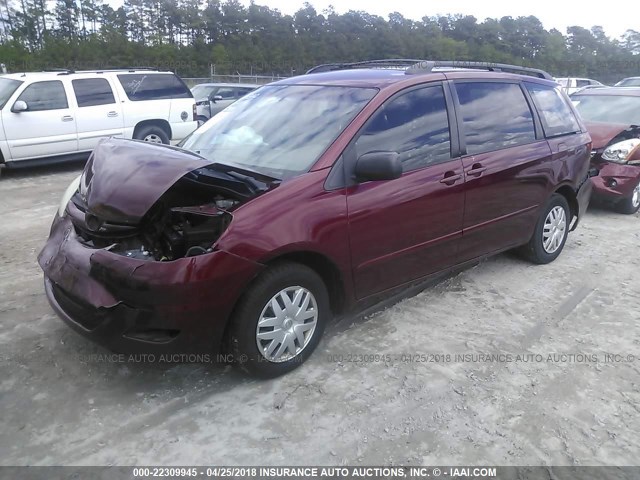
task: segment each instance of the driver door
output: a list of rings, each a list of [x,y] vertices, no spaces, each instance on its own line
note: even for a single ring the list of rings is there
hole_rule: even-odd
[[[360,155],[376,151],[396,151],[403,165],[403,175],[395,180],[355,183],[347,188],[347,201],[351,255],[357,297],[360,299],[447,268],[457,263],[457,250],[462,231],[464,203],[464,182],[462,162],[457,155],[457,129],[449,123],[451,103],[446,101],[449,96],[442,84],[431,84],[399,93],[386,102],[373,114],[344,155],[347,178],[352,177],[354,165]]]

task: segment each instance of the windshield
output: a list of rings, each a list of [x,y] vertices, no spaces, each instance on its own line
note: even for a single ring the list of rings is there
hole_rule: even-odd
[[[4,78],[0,78],[0,109],[4,107],[6,103],[15,91],[23,82],[18,80],[8,79]]]
[[[192,134],[181,146],[214,161],[246,168],[279,179],[289,178],[306,172],[375,94],[378,90],[369,88],[322,86],[275,85],[262,87],[250,93],[215,116]]]
[[[625,86],[629,87],[634,86],[640,86],[640,77],[638,78],[632,78],[624,79],[616,84],[616,86]]]
[[[196,100],[207,98],[208,98],[210,94],[216,87],[216,86],[199,85],[192,88],[191,91],[193,95]]]
[[[640,97],[634,96],[610,95],[580,95],[572,98],[574,104],[584,120],[588,122],[593,122],[612,123],[629,125],[633,124],[640,125]]]

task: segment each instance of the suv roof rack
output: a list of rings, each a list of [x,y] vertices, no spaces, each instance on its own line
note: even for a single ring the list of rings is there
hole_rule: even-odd
[[[160,71],[155,67],[121,67],[119,68],[107,68],[103,69],[81,70],[77,70],[62,68],[46,69],[41,71],[47,73],[56,73],[59,75],[68,75],[78,73],[91,73],[114,72],[123,72],[146,71]]]
[[[347,63],[337,63],[323,64],[312,68],[306,72],[307,74],[358,68],[405,68],[405,74],[416,74],[433,72],[435,68],[469,69],[478,69],[490,71],[501,71],[527,75],[550,80],[554,80],[552,76],[544,70],[521,66],[507,64],[487,62],[463,61],[439,61],[408,59],[383,59],[381,60],[375,60]]]
[[[415,74],[432,72],[434,68],[472,69],[480,69],[490,71],[501,71],[527,75],[550,80],[554,78],[547,72],[543,70],[534,68],[507,64],[488,62],[462,61],[433,61],[423,60],[413,65],[406,70],[405,74]]]
[[[306,74],[317,73],[340,70],[359,68],[406,68],[422,61],[418,59],[382,59],[378,60],[374,60],[343,63],[333,63],[323,64],[313,67],[306,72]]]

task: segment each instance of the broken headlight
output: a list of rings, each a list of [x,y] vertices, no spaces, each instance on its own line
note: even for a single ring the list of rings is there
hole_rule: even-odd
[[[80,183],[81,175],[79,175],[71,182],[65,191],[60,202],[58,210],[58,215],[63,218],[65,215],[67,205],[72,197],[78,190]]]

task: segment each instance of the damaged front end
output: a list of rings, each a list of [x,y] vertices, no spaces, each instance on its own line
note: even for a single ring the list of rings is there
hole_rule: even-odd
[[[58,315],[77,332],[116,352],[186,352],[215,350],[219,345],[234,304],[249,281],[263,269],[262,265],[216,248],[216,242],[230,226],[236,208],[278,185],[274,179],[212,162],[199,156],[176,148],[123,140],[110,139],[100,143],[84,169],[77,190],[68,192],[70,199],[54,219],[50,235],[38,258],[39,263],[44,273],[47,298]]]
[[[594,184],[594,191],[596,195],[604,199],[615,202],[630,197],[638,186],[640,182],[640,126],[633,125],[623,128],[612,125],[589,124],[588,128],[594,139],[594,147],[591,160],[592,167],[597,169],[599,174]]]
[[[277,185],[277,179],[215,163],[185,151],[116,140],[108,140],[97,148],[89,161],[81,179],[79,188],[66,206],[66,210],[81,241],[89,248],[104,249],[131,258],[160,261],[171,261],[181,258],[201,255],[213,251],[214,245],[231,223],[233,209]],[[171,154],[169,162],[159,157]]]

